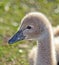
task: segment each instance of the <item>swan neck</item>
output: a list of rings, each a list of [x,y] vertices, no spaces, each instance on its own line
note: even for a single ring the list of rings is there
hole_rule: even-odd
[[[53,34],[49,32],[52,32],[50,31],[52,30],[48,29],[45,34],[45,36],[42,36],[44,37],[40,40],[38,40],[37,47],[37,54],[36,61],[36,65],[56,65],[56,59],[55,52],[55,48],[53,42]]]

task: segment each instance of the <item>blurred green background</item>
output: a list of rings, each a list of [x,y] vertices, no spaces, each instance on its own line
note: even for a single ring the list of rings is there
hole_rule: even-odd
[[[36,41],[24,41],[18,42],[14,44],[10,45],[8,43],[8,39],[16,32],[18,27],[20,24],[20,22],[24,15],[30,12],[36,11],[44,13],[48,18],[53,26],[55,26],[59,24],[59,0],[0,0],[0,65],[28,65],[29,64],[28,61],[28,56],[27,56],[29,49],[31,49],[33,45],[37,44],[34,42]]]

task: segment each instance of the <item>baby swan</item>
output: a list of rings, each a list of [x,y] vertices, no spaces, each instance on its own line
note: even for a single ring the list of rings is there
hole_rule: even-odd
[[[37,12],[32,12],[28,14],[22,19],[20,29],[18,31],[8,42],[11,44],[17,41],[24,40],[36,40],[37,42],[37,53],[34,65],[56,65],[56,59],[55,48],[53,42],[54,41],[53,38],[52,27],[49,21],[46,17],[46,16],[41,13]]]

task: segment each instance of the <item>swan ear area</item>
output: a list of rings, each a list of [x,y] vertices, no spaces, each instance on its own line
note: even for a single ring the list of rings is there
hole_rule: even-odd
[[[8,42],[9,44],[13,44],[15,42],[20,41],[26,38],[25,37],[23,34],[23,31],[21,30],[17,32],[17,34],[16,32],[12,38],[11,36],[11,38]]]

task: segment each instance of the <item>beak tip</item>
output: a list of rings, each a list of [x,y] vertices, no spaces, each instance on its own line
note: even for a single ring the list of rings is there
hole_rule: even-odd
[[[8,44],[13,44],[15,42],[12,38],[8,40]]]
[[[12,41],[8,40],[8,44],[12,44]]]

